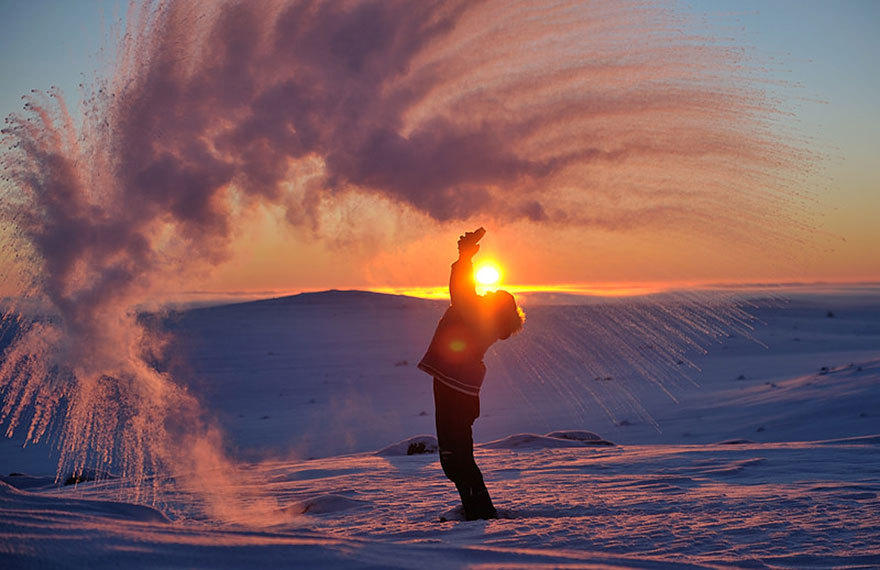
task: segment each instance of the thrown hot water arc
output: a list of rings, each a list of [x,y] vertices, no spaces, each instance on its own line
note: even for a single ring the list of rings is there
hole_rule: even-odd
[[[809,164],[809,155],[777,130],[780,113],[742,49],[690,34],[689,22],[670,6],[596,2],[334,2],[306,1],[190,3],[170,1],[134,6],[112,67],[92,85],[78,113],[69,112],[59,91],[29,93],[24,112],[8,117],[3,132],[2,214],[5,279],[18,293],[6,308],[3,330],[16,335],[3,354],[0,379],[5,434],[24,432],[29,442],[52,437],[60,450],[59,471],[97,466],[129,476],[145,499],[161,494],[160,474],[216,499],[205,502],[213,516],[256,519],[272,511],[272,504],[228,501],[236,471],[220,450],[220,439],[193,396],[174,379],[151,364],[171,347],[163,336],[140,325],[136,309],[156,285],[223,263],[234,228],[253,204],[281,205],[290,223],[311,225],[320,235],[322,215],[351,195],[382,203],[407,219],[461,222],[488,217],[499,222],[678,233],[698,240],[711,235],[732,249],[787,240],[798,233],[803,205],[791,187]],[[671,355],[747,318],[723,299],[720,312],[700,302],[647,307],[635,316]],[[622,338],[608,336],[606,354],[625,359],[633,371],[655,380],[663,377]],[[592,358],[572,351],[535,356],[555,360]]]

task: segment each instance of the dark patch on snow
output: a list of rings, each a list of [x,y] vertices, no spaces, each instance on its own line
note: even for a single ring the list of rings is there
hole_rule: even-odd
[[[425,434],[416,436],[397,442],[379,450],[376,454],[382,456],[395,456],[416,455],[437,453],[438,449],[438,444],[435,436]]]
[[[753,441],[748,439],[729,439],[718,442],[719,445],[733,445],[752,444],[757,443]]]
[[[407,449],[406,455],[412,455],[432,453],[435,452],[429,448],[424,441],[419,441],[417,442],[411,442]]]
[[[111,479],[115,479],[116,476],[103,470],[93,469],[85,469],[77,473],[72,473],[64,480],[63,485],[67,486],[74,485],[86,482]]]

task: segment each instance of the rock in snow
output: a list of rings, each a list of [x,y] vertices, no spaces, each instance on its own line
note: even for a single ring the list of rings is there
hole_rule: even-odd
[[[382,456],[401,456],[423,454],[437,453],[438,449],[437,437],[430,435],[418,435],[413,437],[394,443],[379,450],[376,454]]]

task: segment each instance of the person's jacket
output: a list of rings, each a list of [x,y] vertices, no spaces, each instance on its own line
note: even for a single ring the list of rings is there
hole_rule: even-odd
[[[452,266],[449,285],[451,304],[440,320],[428,349],[417,367],[448,386],[466,394],[478,396],[485,375],[485,366],[482,361],[486,351],[498,338],[491,325],[491,320],[485,299],[476,293],[471,260],[458,259]]]

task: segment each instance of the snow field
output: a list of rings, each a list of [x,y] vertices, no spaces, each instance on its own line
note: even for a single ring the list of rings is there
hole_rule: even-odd
[[[162,479],[163,499],[155,507],[125,503],[127,480],[107,477],[66,486],[54,483],[55,466],[48,445],[22,447],[18,439],[0,441],[0,473],[29,473],[0,478],[0,567],[234,567],[264,565],[320,567],[537,567],[541,566],[696,567],[868,567],[880,565],[880,301],[880,295],[825,293],[755,304],[756,327],[751,339],[737,333],[712,345],[707,354],[683,354],[701,370],[670,384],[675,401],[653,384],[587,369],[572,352],[561,367],[523,365],[523,348],[561,313],[554,307],[531,306],[527,330],[516,343],[501,344],[491,356],[475,431],[476,455],[502,519],[473,522],[438,520],[458,503],[454,487],[444,478],[436,456],[430,378],[414,368],[444,306],[438,303],[364,293],[332,293],[197,310],[170,317],[165,324],[177,337],[175,357],[162,365],[191,388],[225,433],[228,453],[241,463],[241,475],[224,481],[227,492],[264,501],[274,512],[261,524],[230,523],[204,516],[200,498]],[[599,352],[612,337],[590,338]],[[613,398],[611,405],[595,400],[601,393]],[[647,420],[627,396],[651,414]]]

